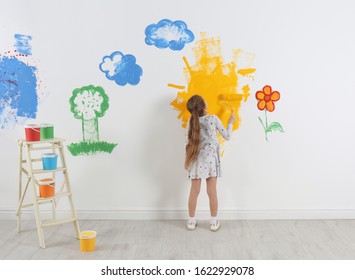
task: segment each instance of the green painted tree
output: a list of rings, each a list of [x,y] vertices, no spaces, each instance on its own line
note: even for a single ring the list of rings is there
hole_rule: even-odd
[[[70,109],[76,119],[80,119],[82,122],[82,127],[83,141],[85,142],[92,143],[99,142],[99,133],[98,118],[104,116],[105,112],[109,107],[109,99],[102,87],[98,86],[89,85],[74,90],[72,96],[69,101],[71,107]]]

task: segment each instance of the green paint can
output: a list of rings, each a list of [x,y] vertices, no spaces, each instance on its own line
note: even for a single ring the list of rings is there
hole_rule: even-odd
[[[41,140],[46,140],[55,138],[54,137],[54,125],[52,124],[41,124],[41,133],[40,131],[41,136]]]

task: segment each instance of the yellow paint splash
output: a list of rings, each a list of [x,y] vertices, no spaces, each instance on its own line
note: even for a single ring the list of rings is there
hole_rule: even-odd
[[[178,118],[182,120],[182,127],[186,127],[190,114],[186,107],[187,100],[193,95],[198,94],[202,96],[207,104],[207,109],[208,113],[217,115],[221,120],[225,127],[233,109],[238,121],[234,122],[233,131],[239,129],[240,121],[239,111],[242,101],[246,102],[250,94],[250,88],[248,84],[244,84],[242,87],[238,84],[239,76],[248,77],[257,69],[249,67],[250,62],[255,57],[246,57],[246,54],[250,56],[250,53],[246,53],[241,50],[234,51],[234,60],[228,63],[223,63],[221,52],[220,40],[206,37],[205,33],[201,33],[201,40],[197,41],[193,50],[196,61],[195,65],[190,65],[186,57],[183,57],[186,67],[184,69],[188,84],[187,91],[184,86],[172,84],[168,84],[168,86],[179,89],[177,96],[170,104],[179,112]],[[241,59],[248,60],[247,68],[239,68],[238,63]]]
[[[244,76],[248,75],[255,72],[257,70],[254,68],[245,68],[247,69],[242,69],[238,70],[238,74],[240,74]]]
[[[184,89],[185,87],[186,86],[182,86],[174,84],[169,83],[168,86],[171,87],[179,89]]]

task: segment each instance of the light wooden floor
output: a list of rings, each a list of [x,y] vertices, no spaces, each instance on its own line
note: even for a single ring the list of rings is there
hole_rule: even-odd
[[[188,231],[185,227],[185,221],[140,221],[94,220],[80,220],[81,230],[94,230],[98,232],[95,252],[81,252],[79,248],[79,242],[75,237],[73,225],[69,224],[45,229],[46,249],[41,249],[38,244],[37,234],[33,220],[24,222],[22,233],[16,233],[16,221],[0,221],[0,259],[147,259],[280,259],[343,259],[355,259],[355,220],[273,220],[221,221],[221,229],[217,232],[210,232],[208,221],[201,221],[195,231]]]

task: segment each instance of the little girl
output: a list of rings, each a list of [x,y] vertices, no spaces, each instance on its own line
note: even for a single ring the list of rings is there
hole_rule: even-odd
[[[210,213],[211,213],[210,228],[211,231],[217,231],[220,226],[217,216],[218,203],[216,190],[217,178],[221,176],[220,157],[219,144],[217,134],[217,130],[224,139],[229,140],[232,132],[232,125],[236,119],[233,113],[229,119],[227,129],[224,128],[218,116],[206,114],[206,105],[202,97],[198,95],[194,95],[187,101],[187,108],[191,115],[188,127],[188,138],[186,148],[185,168],[188,172],[191,180],[191,188],[188,202],[189,216],[187,223],[187,228],[192,231],[197,225],[195,215],[197,200],[200,190],[202,179],[206,179],[207,187],[207,193],[209,197]]]

